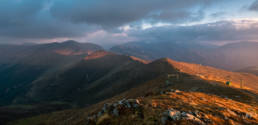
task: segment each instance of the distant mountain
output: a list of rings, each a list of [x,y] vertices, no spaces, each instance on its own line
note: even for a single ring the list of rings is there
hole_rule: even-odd
[[[207,51],[211,48],[214,48],[211,46],[201,46],[197,44],[176,43],[170,42],[131,42],[133,43],[129,43],[121,45],[116,46],[110,49],[111,52],[122,54],[129,55],[141,58],[147,60],[153,60],[161,58],[169,57],[170,58],[178,61],[193,62],[198,62],[202,61],[204,57],[203,58],[202,52]]]
[[[51,65],[60,63],[66,60],[67,62],[67,58],[72,58],[78,56],[85,56],[95,51],[99,50],[103,50],[103,48],[97,45],[89,43],[79,43],[71,40],[60,43],[39,44],[31,45],[0,45],[0,56],[1,58],[0,63],[9,63],[7,64],[14,63],[19,63],[32,64],[39,65],[37,64],[47,65]]]
[[[258,55],[257,57],[258,49],[258,43],[247,42],[244,42],[240,43],[228,44],[212,50],[209,52],[206,58],[206,63],[204,64],[209,64],[212,66],[225,69],[234,71],[237,70],[248,67],[258,65]]]
[[[258,66],[254,66],[250,67],[244,68],[240,70],[236,70],[239,72],[251,73],[257,75],[258,75]]]
[[[110,51],[117,53],[129,55],[141,58],[148,60],[154,60],[159,58],[168,57],[175,60],[206,65],[207,65],[228,70],[235,70],[251,66],[258,64],[258,56],[256,55],[258,52],[258,43],[246,42],[230,44],[219,47],[215,46],[205,46],[197,44],[184,43],[162,42],[132,42],[134,43],[129,43],[113,47]]]
[[[41,103],[57,101],[59,102],[72,103],[73,105],[84,106],[91,105],[114,96],[127,90],[138,86],[153,79],[170,74],[175,74],[179,77],[184,77],[188,75],[196,77],[199,77],[204,80],[213,81],[224,83],[228,81],[232,81],[232,87],[240,88],[241,79],[244,83],[244,88],[253,91],[258,91],[257,85],[258,77],[254,75],[248,74],[235,73],[206,66],[202,66],[197,64],[192,64],[181,62],[177,62],[167,58],[157,60],[149,63],[145,61],[133,57],[102,51],[98,51],[93,53],[82,60],[78,62],[55,71],[55,72],[46,73],[42,75],[37,79],[32,82],[27,90],[26,94],[18,96],[15,100],[18,103]]]
[[[82,59],[89,54],[102,49],[100,46],[94,44],[88,43],[80,43],[73,41],[66,41],[61,43],[38,44],[32,45],[0,45],[0,95],[1,96],[0,101],[0,105],[4,105],[16,102],[15,98],[17,96],[25,94],[31,83],[42,75],[49,72],[53,72],[68,65],[75,63]]]

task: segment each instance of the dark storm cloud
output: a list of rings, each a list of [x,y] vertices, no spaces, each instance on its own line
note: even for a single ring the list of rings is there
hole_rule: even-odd
[[[232,42],[236,41],[237,42],[241,41],[258,40],[258,22],[246,21],[235,22],[229,21],[222,21],[220,22],[206,24],[202,24],[190,26],[172,26],[164,27],[152,28],[145,30],[144,30],[137,32],[137,30],[133,31],[129,33],[130,35],[141,39],[142,40],[146,41],[147,40],[151,41],[180,42],[226,42],[224,41]]]
[[[5,38],[25,38],[29,39],[40,38],[48,38],[65,37],[69,37],[80,36],[84,34],[84,32],[92,29],[92,26],[85,24],[80,24],[80,25],[55,19],[49,12],[48,8],[49,0],[1,0],[0,3],[0,37]]]
[[[154,24],[159,22],[177,24],[189,23],[202,20],[205,16],[206,10],[213,5],[224,0],[148,0],[0,0],[0,43],[2,38],[8,41],[8,39],[21,39],[25,40],[30,39],[37,40],[46,39],[69,38],[71,39],[76,38],[83,38],[86,34],[102,30],[106,31],[109,34],[113,35],[114,31],[123,32],[118,30],[120,26],[127,25],[138,25],[140,28],[144,21],[146,22]],[[196,33],[198,28],[194,29],[188,29],[188,27],[175,28],[190,36],[200,35]],[[181,36],[185,38],[183,35],[174,31],[175,37]],[[168,29],[163,27],[162,30],[166,31]],[[196,30],[194,33],[187,30]],[[159,31],[162,29],[154,29]],[[127,34],[122,34],[121,36],[126,35]],[[164,34],[168,34],[165,31]]]
[[[101,28],[116,28],[124,24],[145,20],[150,20],[153,22],[159,21],[176,22],[192,21],[201,19],[203,15],[201,10],[211,3],[206,0],[187,0],[187,2],[182,0],[0,0],[0,37],[25,38],[40,38],[38,39],[47,38],[70,37],[84,36],[86,32]]]
[[[83,0],[76,0],[70,1],[58,0],[53,3],[53,5],[51,9],[51,13],[56,17],[60,19],[65,19],[77,23],[86,23],[100,25],[104,27],[114,27],[122,25],[130,22],[137,21],[144,19],[157,20],[173,22],[181,20],[181,22],[186,21],[200,19],[202,18],[201,10],[202,10],[208,5],[213,2],[208,0],[87,0],[89,1]]]

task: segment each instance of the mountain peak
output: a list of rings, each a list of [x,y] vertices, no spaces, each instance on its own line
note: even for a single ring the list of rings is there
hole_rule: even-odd
[[[61,42],[61,44],[70,45],[76,45],[81,44],[79,42],[72,40],[66,40],[68,41]]]

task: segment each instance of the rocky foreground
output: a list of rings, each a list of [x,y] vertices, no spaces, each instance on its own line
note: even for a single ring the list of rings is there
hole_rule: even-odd
[[[224,124],[237,125],[239,124],[254,125],[258,124],[258,116],[257,114],[258,110],[258,106],[252,106],[242,103],[234,101],[228,98],[224,98],[217,96],[213,95],[209,95],[197,92],[185,92],[171,89],[167,91],[163,91],[156,95],[134,99],[124,99],[114,103],[108,103],[103,106],[101,110],[90,115],[86,119],[86,125],[120,125],[118,124],[126,125],[142,125],[140,124],[155,125],[159,124],[162,125],[183,124],[192,125],[213,125]]]

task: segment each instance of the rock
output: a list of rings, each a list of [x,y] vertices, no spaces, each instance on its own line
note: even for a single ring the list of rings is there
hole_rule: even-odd
[[[251,115],[246,113],[245,116],[245,118],[252,119],[252,116]]]
[[[196,91],[200,88],[196,87],[194,87],[189,90],[193,91]]]
[[[173,89],[168,90],[171,92],[175,92],[175,90]]]
[[[139,105],[137,104],[133,104],[134,109],[135,108],[139,107]]]
[[[164,116],[162,118],[161,116],[161,121],[162,125],[165,125],[168,119],[168,117]]]
[[[165,120],[166,121],[169,120],[164,118],[169,118],[169,119],[174,121],[181,120],[189,120],[194,122],[198,124],[204,125],[205,123],[195,116],[193,114],[199,115],[197,114],[199,113],[192,113],[192,114],[185,112],[181,112],[177,110],[173,109],[170,109],[163,113],[163,115],[161,119],[162,124],[166,124]]]
[[[186,116],[182,119],[190,120],[202,125],[204,125],[204,122],[203,122],[198,118],[190,114],[186,114]]]
[[[125,104],[127,108],[131,108],[131,104],[129,102],[125,102]]]
[[[104,104],[103,108],[102,109],[103,112],[107,112],[109,105],[108,104]]]
[[[167,111],[168,115],[168,117],[172,119],[173,120],[180,120],[181,118],[181,113],[179,111],[172,109],[171,109]]]
[[[118,101],[118,104],[121,105],[124,103],[125,99],[121,99],[123,100]]]
[[[187,113],[186,112],[182,112],[181,115],[185,117],[187,116]]]
[[[175,90],[175,94],[176,93],[182,92],[179,90]]]
[[[119,112],[117,108],[114,108],[112,112],[114,116],[119,116]]]
[[[97,115],[97,117],[99,117],[103,114],[102,111],[99,111]]]
[[[112,105],[113,107],[117,107],[118,103],[113,103]]]
[[[237,116],[237,114],[231,110],[229,109],[227,109],[227,112],[232,116]]]

